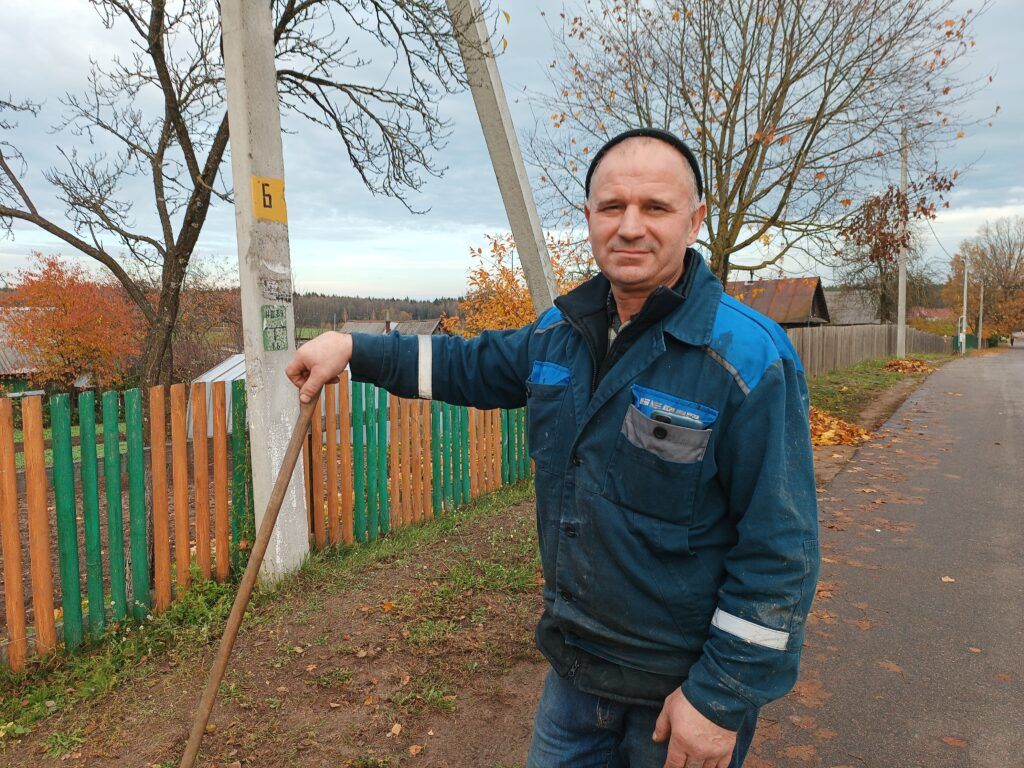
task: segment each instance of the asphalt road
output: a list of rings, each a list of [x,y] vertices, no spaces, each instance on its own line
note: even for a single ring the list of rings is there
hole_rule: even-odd
[[[832,768],[1024,768],[1024,349],[1017,347],[1004,353],[953,361],[931,375],[833,481],[820,493],[823,557],[821,581],[808,626],[801,678],[792,694],[764,709],[754,752],[745,768],[815,767]]]

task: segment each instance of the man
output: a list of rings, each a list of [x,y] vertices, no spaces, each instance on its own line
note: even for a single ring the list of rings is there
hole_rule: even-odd
[[[543,569],[545,610],[537,629],[537,645],[551,664],[536,716],[528,768],[626,765],[644,768],[740,767],[753,735],[759,707],[789,691],[796,679],[805,618],[814,593],[818,566],[818,526],[803,370],[784,332],[774,323],[729,297],[692,246],[706,216],[699,166],[691,151],[674,135],[644,128],[614,137],[595,155],[587,174],[585,211],[593,254],[601,274],[562,297],[534,323],[516,331],[487,332],[474,339],[326,334],[302,346],[286,370],[305,401],[350,363],[353,379],[374,382],[397,394],[490,408],[527,406],[530,450],[536,466],[537,523]]]

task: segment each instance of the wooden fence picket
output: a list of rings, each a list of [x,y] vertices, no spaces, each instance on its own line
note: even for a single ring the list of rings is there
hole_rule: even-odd
[[[188,588],[190,581],[191,549],[190,544],[189,478],[188,471],[187,424],[187,399],[185,384],[173,384],[170,389],[171,415],[172,475],[175,533],[175,581],[180,591]]]
[[[19,524],[19,508],[18,504],[12,402],[10,398],[1,398],[0,403],[0,548],[4,561],[4,591],[8,664],[15,673],[24,670],[28,652]]]
[[[22,400],[23,447],[26,484],[32,601],[37,655],[44,655],[56,647],[56,631],[54,611],[54,588],[51,565],[51,536],[48,512],[48,495],[42,411],[42,402],[40,396],[30,396]]]
[[[194,496],[196,564],[205,579],[211,578],[211,554],[209,490],[208,419],[206,404],[207,385],[203,382],[194,382],[191,388],[192,414],[193,472]]]
[[[166,448],[165,387],[157,385],[149,389],[150,419],[150,468],[152,508],[154,579],[154,610],[161,613],[171,605],[171,576]]]

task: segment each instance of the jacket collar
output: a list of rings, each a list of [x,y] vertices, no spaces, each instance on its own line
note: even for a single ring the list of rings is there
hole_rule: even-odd
[[[673,289],[660,285],[646,300],[641,313],[652,312],[662,318],[664,332],[681,342],[696,346],[708,345],[723,288],[721,283],[708,267],[703,258],[695,249],[688,248],[685,257],[685,270],[682,278]],[[585,327],[595,314],[600,314],[603,321],[607,311],[607,299],[610,283],[602,273],[555,300],[555,305],[578,327]]]

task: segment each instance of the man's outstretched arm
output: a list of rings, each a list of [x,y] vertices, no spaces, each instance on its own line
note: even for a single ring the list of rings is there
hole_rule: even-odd
[[[484,408],[515,408],[526,404],[525,383],[529,370],[528,344],[533,328],[532,324],[521,329],[505,331],[488,331],[473,339],[444,336],[415,336],[326,333],[302,345],[286,367],[285,373],[300,391],[300,398],[304,403],[318,395],[324,384],[335,379],[349,366],[353,380],[374,383],[401,397],[416,397]]]

